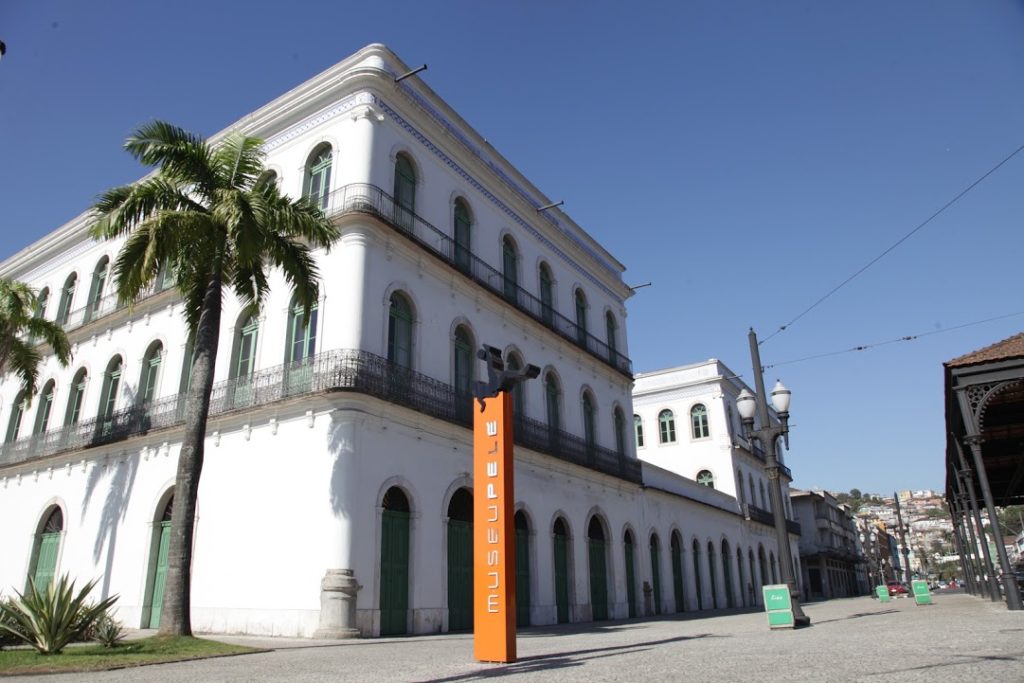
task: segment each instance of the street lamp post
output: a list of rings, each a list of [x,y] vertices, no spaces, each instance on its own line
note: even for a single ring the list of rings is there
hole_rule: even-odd
[[[779,381],[771,393],[771,400],[779,420],[778,424],[773,423],[769,414],[756,334],[751,327],[748,336],[755,381],[756,397],[744,388],[737,398],[737,409],[741,416],[745,438],[749,440],[756,439],[761,445],[765,453],[765,471],[768,478],[782,579],[789,587],[795,627],[809,625],[811,619],[801,610],[783,501],[779,462],[776,453],[778,439],[782,437],[788,449],[788,421],[791,392]],[[759,429],[754,429],[755,411],[759,422]]]
[[[900,535],[901,550],[904,560],[904,568],[905,580],[908,590],[912,587],[912,579],[909,558],[910,551],[907,542],[907,530],[902,517],[901,508],[897,492],[894,491],[894,499],[898,523],[898,531]]]
[[[876,573],[877,539],[877,535],[873,532],[861,532],[859,536],[862,546],[867,550],[868,560],[868,569],[869,593],[873,599],[875,596],[874,586],[876,585]],[[878,557],[878,565],[880,568],[880,557]],[[870,541],[870,546],[867,542]]]

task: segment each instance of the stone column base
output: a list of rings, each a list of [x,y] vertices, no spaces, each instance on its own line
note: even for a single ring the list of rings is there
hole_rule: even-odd
[[[321,582],[321,606],[319,627],[312,636],[317,639],[347,639],[360,637],[360,633],[356,625],[356,594],[361,587],[356,580],[351,569],[328,569]]]

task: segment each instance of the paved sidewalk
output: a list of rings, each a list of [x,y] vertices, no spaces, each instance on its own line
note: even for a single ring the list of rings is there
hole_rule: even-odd
[[[804,606],[814,625],[798,631],[768,631],[764,613],[737,613],[698,618],[686,616],[524,629],[518,640],[520,662],[509,665],[485,665],[472,662],[472,638],[470,634],[443,635],[349,641],[321,641],[223,636],[216,639],[274,649],[265,653],[91,674],[32,676],[24,681],[144,681],[148,683],[218,681],[474,681],[497,677],[542,681],[905,681],[1024,681],[1024,612],[1007,612],[1004,607],[963,594],[937,594],[935,605],[918,607],[908,598],[883,604],[866,597],[816,603]]]

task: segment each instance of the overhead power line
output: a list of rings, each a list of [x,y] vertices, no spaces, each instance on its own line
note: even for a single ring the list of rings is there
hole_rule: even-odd
[[[924,337],[931,336],[1016,316],[1024,315],[1024,311],[1017,312],[961,324],[945,328],[912,335],[908,335],[874,343],[860,345],[849,348],[816,354],[763,366],[765,370],[784,365],[788,365],[843,354],[868,350],[882,346],[903,342],[914,341]]]
[[[762,344],[784,331],[871,267],[936,218],[1012,159],[1019,153],[1024,150],[1024,144],[1022,144],[960,192],[940,208],[858,270],[830,290],[791,320],[780,327],[760,342]]]

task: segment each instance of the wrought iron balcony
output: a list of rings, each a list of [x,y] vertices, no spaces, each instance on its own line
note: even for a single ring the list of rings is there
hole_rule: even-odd
[[[335,391],[351,391],[379,398],[458,425],[472,427],[472,399],[450,385],[400,366],[374,354],[356,350],[334,350],[321,353],[306,359],[215,384],[211,394],[210,415],[220,415],[270,404],[293,397]],[[0,467],[63,452],[88,448],[123,440],[155,430],[183,424],[186,396],[179,394],[100,417],[0,445]],[[635,482],[640,482],[640,465],[636,460],[530,418],[518,417],[514,425],[514,439],[517,444],[562,460]]]
[[[632,365],[630,359],[563,315],[519,285],[515,279],[508,277],[481,259],[464,246],[456,243],[453,238],[418,215],[401,206],[389,195],[380,188],[369,184],[350,184],[335,190],[326,197],[324,210],[330,217],[352,213],[365,213],[377,217],[396,231],[451,267],[503,299],[560,336],[626,375],[632,378]]]
[[[62,316],[59,311],[55,319],[62,327],[65,332],[70,332],[127,307],[119,302],[116,292],[111,292],[95,301],[90,302],[85,306],[70,311]],[[173,281],[164,277],[158,277],[143,290],[135,300],[136,304],[157,295],[173,286]]]
[[[767,526],[774,526],[774,517],[773,513],[748,503],[743,503],[742,506],[744,518],[748,520],[763,524]],[[791,533],[797,535],[801,535],[801,528],[799,523],[793,520],[786,519],[787,530]]]

